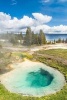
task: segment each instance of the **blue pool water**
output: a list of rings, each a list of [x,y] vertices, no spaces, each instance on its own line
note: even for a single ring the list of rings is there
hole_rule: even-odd
[[[28,73],[26,80],[27,83],[28,81],[28,86],[30,87],[39,88],[47,86],[52,82],[53,78],[53,77],[49,72],[44,70],[45,69],[39,68],[41,69],[36,72],[32,72]]]
[[[1,82],[5,87],[8,90],[13,93],[19,93],[23,95],[31,96],[40,97],[46,95],[55,93],[61,89],[61,87],[62,89],[65,83],[65,79],[63,75],[58,71],[57,70],[50,67],[44,64],[38,62],[24,61],[24,62],[11,65],[15,68],[13,70],[5,74],[0,77],[1,78]]]

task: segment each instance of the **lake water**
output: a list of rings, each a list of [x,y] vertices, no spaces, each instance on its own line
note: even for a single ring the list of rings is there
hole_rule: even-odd
[[[67,34],[44,34],[46,35],[46,39],[49,41],[58,40],[60,37],[63,41],[63,39],[66,40],[67,38]]]

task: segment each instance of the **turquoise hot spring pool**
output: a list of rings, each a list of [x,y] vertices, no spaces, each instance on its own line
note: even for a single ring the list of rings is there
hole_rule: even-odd
[[[28,60],[26,61],[25,61],[21,63],[12,64],[13,70],[5,74],[0,77],[1,81],[1,82],[6,88],[8,90],[13,93],[17,93],[21,94],[25,96],[32,96],[39,97],[44,96],[50,94],[56,93],[58,91],[62,89],[65,83],[65,79],[63,75],[57,70],[50,67],[42,63],[38,62],[33,62]]]

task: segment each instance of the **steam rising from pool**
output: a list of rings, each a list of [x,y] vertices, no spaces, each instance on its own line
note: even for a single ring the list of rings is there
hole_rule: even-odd
[[[1,82],[6,88],[7,89],[11,92],[16,93],[21,93],[23,95],[32,96],[36,96],[38,97],[54,93],[58,91],[62,88],[63,88],[65,81],[64,76],[58,71],[57,70],[45,65],[46,64],[44,64],[37,62],[32,62],[28,60],[26,61],[25,61],[21,63],[13,64],[12,66],[14,69],[10,72],[1,76]]]

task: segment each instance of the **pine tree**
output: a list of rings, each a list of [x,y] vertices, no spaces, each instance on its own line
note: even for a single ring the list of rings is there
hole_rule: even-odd
[[[46,44],[46,38],[44,32],[41,30],[40,29],[39,36],[39,41],[40,45],[45,44]]]
[[[10,41],[13,45],[17,45],[18,43],[18,39],[16,34],[12,34],[12,35],[9,40],[9,43]]]
[[[24,44],[29,46],[30,45],[32,44],[32,35],[31,28],[29,26],[26,31],[25,39]]]
[[[65,43],[67,43],[67,39],[66,37]]]
[[[57,42],[57,43],[61,43],[62,41],[60,37]]]
[[[32,41],[32,45],[35,44],[35,35],[33,31],[32,32],[32,38],[31,36]]]
[[[54,40],[54,45],[56,42],[54,38]]]
[[[39,34],[37,32],[35,35],[35,44],[39,45]]]
[[[65,40],[63,38],[62,43],[65,43]]]

